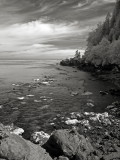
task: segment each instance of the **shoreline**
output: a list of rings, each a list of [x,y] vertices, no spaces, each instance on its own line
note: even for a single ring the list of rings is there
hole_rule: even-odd
[[[106,137],[105,132],[108,132],[109,142],[115,150],[113,143],[117,143],[118,147],[119,130],[118,126],[120,122],[119,118],[116,117],[115,112],[112,113],[112,109],[116,108],[118,104],[112,104],[111,108],[107,108],[111,103],[117,101],[118,98],[111,95],[101,95],[100,92],[101,88],[103,90],[111,88],[111,83],[96,80],[88,73],[80,71],[75,68],[64,67],[58,65],[52,65],[51,68],[49,66],[49,74],[36,77],[33,81],[25,83],[14,83],[10,92],[6,95],[7,101],[3,99],[3,103],[1,100],[1,113],[0,117],[4,116],[3,121],[14,123],[16,127],[17,126],[24,129],[25,132],[22,134],[24,138],[30,140],[35,143],[37,138],[39,144],[46,142],[46,139],[43,139],[43,136],[47,135],[47,137],[56,130],[62,129],[64,133],[64,129],[69,129],[70,131],[75,129],[79,134],[90,138],[90,142],[94,145],[96,151],[96,147],[97,142],[102,143],[106,141]],[[101,154],[96,156],[100,157],[106,153],[103,153],[104,150],[109,150],[107,145],[98,145],[103,146],[102,152],[97,148]],[[31,139],[31,135],[35,135],[35,139]],[[117,139],[113,135],[118,135]],[[99,134],[100,131],[101,137]],[[112,151],[107,152],[111,153]]]

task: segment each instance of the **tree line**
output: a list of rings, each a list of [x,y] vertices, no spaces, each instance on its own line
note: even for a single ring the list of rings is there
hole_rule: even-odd
[[[115,65],[119,67],[120,67],[120,0],[117,0],[112,14],[108,13],[104,22],[100,24],[98,24],[96,29],[90,32],[87,41],[87,48],[85,52],[84,59],[86,63],[90,63],[96,66]]]

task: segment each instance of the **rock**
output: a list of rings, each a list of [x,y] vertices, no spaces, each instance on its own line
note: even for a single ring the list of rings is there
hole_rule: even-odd
[[[20,135],[21,136],[24,132],[25,131],[21,128],[19,128],[13,125],[14,124],[3,126],[1,123],[0,125],[4,128],[1,130],[4,130],[11,133],[12,134]]]
[[[89,102],[88,104],[87,102],[87,106],[90,107],[94,107],[94,104]]]
[[[89,129],[91,129],[91,127],[88,120],[81,120],[80,123],[81,124]]]
[[[53,133],[50,138],[44,146],[45,149],[53,156],[58,157],[62,155],[69,158],[69,159],[78,160],[87,160],[87,159],[91,160],[95,160],[94,151],[94,150],[89,140],[84,137],[83,135],[79,135],[75,130],[58,130],[54,132]]]
[[[38,78],[33,80],[35,81],[33,82],[37,82],[41,79]]]
[[[100,94],[103,95],[108,95],[108,92],[104,91],[100,91]]]
[[[34,100],[35,103],[39,103],[43,101],[40,100]]]
[[[87,92],[89,91],[83,93],[80,95],[87,96],[94,94],[91,92]]]
[[[78,112],[74,112],[70,113],[71,120],[72,119],[82,119],[83,118],[83,114],[82,114]]]
[[[17,135],[22,135],[24,132],[25,131],[21,128],[17,128],[12,131],[10,132]]]
[[[63,156],[59,156],[58,160],[70,160],[68,158]]]
[[[77,96],[79,93],[76,91],[72,92],[71,91],[71,96]]]
[[[47,142],[47,141],[49,138],[51,136],[46,133],[42,131],[38,132],[34,132],[31,136],[30,140],[35,143],[38,144],[42,145]]]
[[[30,94],[25,96],[29,97],[34,97],[34,95]]]
[[[76,119],[69,119],[64,122],[68,125],[73,125],[74,123],[74,125],[78,123],[79,123],[81,122]]]
[[[50,85],[50,83],[46,81],[42,82],[41,83],[41,84],[46,85]]]
[[[46,109],[50,107],[50,105],[45,105],[40,108],[41,109]]]
[[[117,102],[113,102],[111,105],[107,106],[107,108],[109,111],[111,113],[115,115],[120,116],[120,102],[116,101]]]
[[[17,97],[17,99],[22,100],[26,99],[24,98],[26,97]]]
[[[52,158],[48,155],[50,154],[47,154],[45,150],[39,146],[38,146],[34,144],[29,141],[25,140],[21,137],[17,135],[13,134],[12,134],[6,130],[2,124],[0,124],[0,158],[2,158],[6,160],[24,160],[22,159],[31,160],[52,160]]]
[[[94,116],[96,114],[93,112],[84,112],[84,115],[89,116]]]

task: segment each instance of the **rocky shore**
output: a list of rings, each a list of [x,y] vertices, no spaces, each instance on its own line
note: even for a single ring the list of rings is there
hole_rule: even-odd
[[[112,85],[105,81],[104,82],[98,81],[96,77],[92,76],[86,72],[80,71],[75,68],[66,67],[55,65],[49,69],[50,73],[41,77],[35,77],[32,81],[27,83],[13,82],[10,87],[9,92],[5,92],[1,94],[0,113],[1,124],[0,125],[0,160],[21,160],[25,159],[30,160],[47,160],[51,159],[58,160],[120,160],[120,118],[119,120],[120,111],[119,94],[112,94],[117,90],[112,89]]]
[[[111,115],[106,112],[101,114],[92,112],[87,112],[81,113],[77,112],[75,113],[70,113],[69,117],[65,117],[64,127],[69,129],[63,129],[55,130],[50,136],[42,132],[36,133],[38,134],[31,135],[31,139],[34,143],[31,142],[22,138],[21,134],[21,129],[17,128],[17,132],[15,132],[16,128],[8,126],[4,126],[3,124],[0,124],[0,160],[24,160],[22,159],[30,160],[53,160],[51,159],[58,160],[120,160],[120,120]],[[58,115],[59,120],[63,121],[63,118]],[[33,144],[36,143],[38,144]]]

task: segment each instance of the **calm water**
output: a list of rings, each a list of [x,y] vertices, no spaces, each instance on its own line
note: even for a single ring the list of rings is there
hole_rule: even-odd
[[[91,75],[82,71],[78,71],[74,68],[66,67],[62,67],[55,64],[59,61],[0,61],[0,107],[1,105],[0,114],[0,121],[5,124],[9,124],[13,123],[18,126],[24,128],[26,136],[27,137],[31,132],[36,131],[42,130],[49,133],[57,127],[53,123],[58,123],[58,128],[63,127],[62,121],[58,117],[56,120],[56,116],[65,118],[69,113],[74,112],[80,112],[85,110],[89,111],[100,112],[104,112],[106,106],[119,99],[119,97],[114,97],[110,95],[102,96],[98,93],[101,89],[103,91],[108,90],[114,86],[110,83],[97,80],[93,81]],[[90,96],[84,96],[80,95],[85,91],[88,91],[94,93]],[[86,105],[89,100],[92,100],[95,106],[92,108]],[[44,85],[40,83],[44,81],[50,82],[50,85]],[[78,95],[74,96],[71,95],[72,92],[78,92]],[[34,81],[34,79],[39,79],[39,81]]]
[[[5,86],[6,85],[7,85],[13,82],[31,82],[32,79],[36,78],[41,77],[45,74],[48,74],[49,72],[50,67],[51,69],[51,65],[56,64],[57,61],[53,60],[46,60],[42,61],[38,60],[40,61],[35,60],[31,61],[33,60],[13,60],[15,61],[10,60],[6,60],[4,61],[0,61],[0,81],[2,82],[3,79],[3,85],[6,82]]]

